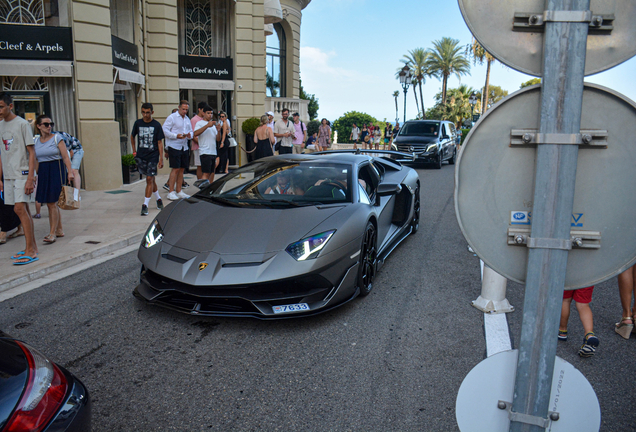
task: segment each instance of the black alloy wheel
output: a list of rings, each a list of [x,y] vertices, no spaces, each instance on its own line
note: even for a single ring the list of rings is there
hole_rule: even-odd
[[[420,188],[418,184],[415,191],[414,202],[413,204],[414,212],[411,222],[411,227],[412,229],[411,234],[415,234],[419,229],[420,209]]]
[[[454,165],[456,161],[457,151],[455,148],[453,152],[452,158],[448,161],[450,165]]]
[[[441,169],[442,165],[443,159],[441,152],[441,150],[438,155],[438,158],[436,162],[435,163],[434,168],[437,169]]]
[[[360,292],[360,296],[366,296],[371,292],[376,271],[377,257],[377,238],[376,229],[372,222],[368,221],[366,229],[363,238],[361,248],[357,282]]]

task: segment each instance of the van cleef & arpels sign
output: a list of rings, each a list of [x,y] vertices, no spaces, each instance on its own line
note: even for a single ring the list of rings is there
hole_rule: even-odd
[[[73,60],[72,32],[71,28],[65,27],[27,26],[22,25],[0,24],[0,59],[7,59],[50,60]]]
[[[220,58],[196,56],[187,56],[179,55],[179,78],[218,80],[233,80],[233,62],[231,58]]]

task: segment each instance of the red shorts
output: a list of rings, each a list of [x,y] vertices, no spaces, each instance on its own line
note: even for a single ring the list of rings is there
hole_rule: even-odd
[[[581,303],[590,303],[592,299],[592,295],[594,286],[583,288],[573,290],[564,290],[563,299],[573,298],[574,302]]]

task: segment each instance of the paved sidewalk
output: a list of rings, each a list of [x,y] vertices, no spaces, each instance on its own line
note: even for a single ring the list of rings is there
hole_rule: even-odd
[[[130,185],[124,185],[118,189],[107,191],[81,191],[81,209],[70,211],[61,210],[63,228],[65,235],[52,244],[44,244],[43,239],[49,232],[48,208],[42,205],[41,219],[34,219],[35,236],[39,252],[39,260],[27,265],[13,265],[10,256],[24,249],[25,244],[24,237],[10,239],[0,247],[0,293],[5,291],[101,256],[139,243],[145,231],[158,212],[153,197],[149,206],[149,216],[141,217],[140,212],[146,183],[144,179]],[[157,182],[164,204],[168,206],[167,193],[162,187],[169,176],[165,174],[157,176]],[[185,179],[191,185],[197,178],[192,175],[186,175]],[[191,195],[196,192],[197,188],[191,186],[183,191]],[[35,205],[31,203],[31,212],[35,215]]]

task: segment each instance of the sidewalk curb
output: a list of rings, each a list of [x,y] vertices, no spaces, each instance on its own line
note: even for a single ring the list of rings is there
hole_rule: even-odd
[[[74,255],[56,260],[45,268],[36,270],[25,275],[19,276],[0,284],[0,293],[36,280],[99,257],[117,250],[125,248],[134,244],[139,244],[146,229],[132,233],[123,239],[119,239],[103,245],[93,250]]]

